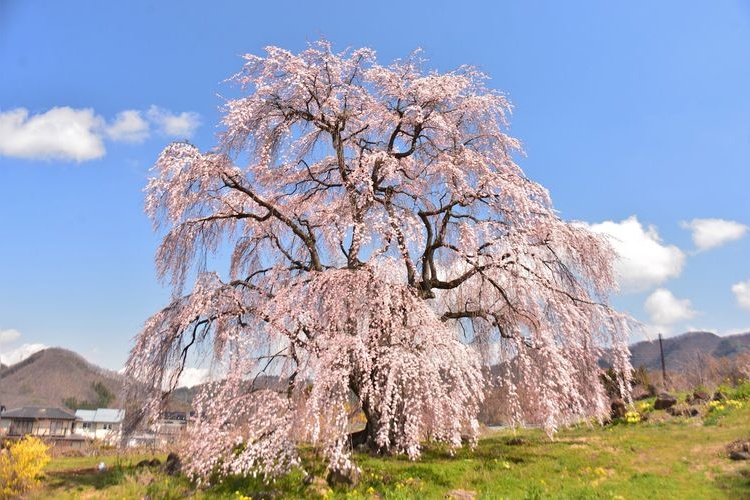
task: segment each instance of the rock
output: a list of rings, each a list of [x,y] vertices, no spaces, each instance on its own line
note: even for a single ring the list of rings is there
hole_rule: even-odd
[[[669,408],[673,406],[677,403],[677,399],[669,393],[663,392],[659,393],[654,404],[654,408],[658,410],[665,409]]]
[[[640,401],[652,397],[647,390],[642,387],[638,387],[638,388],[633,389],[631,396],[634,401]]]
[[[353,488],[358,485],[361,477],[361,473],[359,469],[355,467],[349,467],[351,468],[340,470],[330,470],[326,479],[328,484],[332,487],[337,486],[345,486]]]
[[[710,401],[712,397],[708,392],[702,391],[694,391],[693,396],[693,402],[697,403]]]
[[[688,406],[685,404],[680,404],[667,408],[666,411],[667,413],[673,416],[692,417],[699,415],[700,412],[697,408]]]
[[[726,396],[720,391],[716,391],[713,396],[713,400],[716,401],[721,401],[726,399]]]
[[[326,497],[330,489],[327,482],[324,478],[310,475],[304,477],[303,483],[316,495],[322,497]]]
[[[743,439],[732,442],[727,446],[727,450],[731,459],[736,460],[748,460],[750,457],[750,439]]]
[[[157,467],[161,465],[161,461],[157,458],[154,458],[147,464],[152,467]]]
[[[147,459],[145,459],[140,461],[136,464],[136,468],[141,468],[150,466],[150,461]]]
[[[455,489],[448,492],[445,497],[446,499],[455,500],[474,500],[476,497],[476,493],[475,491],[459,489]]]
[[[612,419],[624,418],[626,413],[627,413],[627,409],[625,403],[622,399],[614,399],[611,403],[611,412],[610,414]]]
[[[507,442],[508,445],[514,446],[518,446],[526,444],[526,442],[523,438],[519,437],[512,437],[514,438],[510,438]]]
[[[166,474],[173,476],[179,474],[181,471],[181,461],[178,455],[174,452],[170,452],[166,459],[164,469]]]

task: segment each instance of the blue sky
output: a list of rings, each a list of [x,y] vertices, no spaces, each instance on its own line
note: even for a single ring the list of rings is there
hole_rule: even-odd
[[[257,5],[245,2],[147,1],[112,2],[0,0],[0,356],[7,360],[33,344],[67,347],[104,366],[119,370],[144,319],[165,304],[170,292],[156,281],[152,256],[159,241],[143,211],[143,187],[159,151],[172,140],[187,138],[205,150],[213,146],[222,96],[237,92],[222,82],[241,68],[243,53],[261,54],[264,46],[277,45],[297,52],[323,35],[339,48],[370,46],[384,63],[422,46],[433,68],[444,71],[469,63],[492,75],[491,85],[508,93],[515,106],[510,133],[523,141],[527,157],[519,160],[527,175],[548,187],[562,216],[617,236],[621,253],[622,290],[612,302],[647,325],[649,330],[673,334],[700,328],[726,334],[750,330],[750,161],[750,4],[741,1],[523,2],[401,2],[327,2],[324,8],[308,1]]]

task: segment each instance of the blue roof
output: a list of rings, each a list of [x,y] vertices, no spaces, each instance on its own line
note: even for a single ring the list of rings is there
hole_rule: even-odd
[[[86,410],[80,409],[76,411],[76,417],[84,422],[103,423],[121,423],[124,417],[124,410],[118,409],[101,408],[96,410]]]

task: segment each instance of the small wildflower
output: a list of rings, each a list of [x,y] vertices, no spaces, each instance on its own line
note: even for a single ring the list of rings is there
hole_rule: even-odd
[[[641,417],[639,413],[635,411],[628,411],[625,415],[625,421],[629,424],[635,424],[641,421]]]

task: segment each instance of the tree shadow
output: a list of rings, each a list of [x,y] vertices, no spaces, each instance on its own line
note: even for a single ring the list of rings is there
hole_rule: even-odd
[[[750,498],[750,466],[734,471],[716,476],[714,480],[717,486],[736,498]]]
[[[51,488],[70,490],[92,488],[99,490],[122,483],[125,478],[126,472],[132,469],[131,467],[114,466],[104,471],[99,471],[93,468],[52,472],[46,474],[46,482]]]

